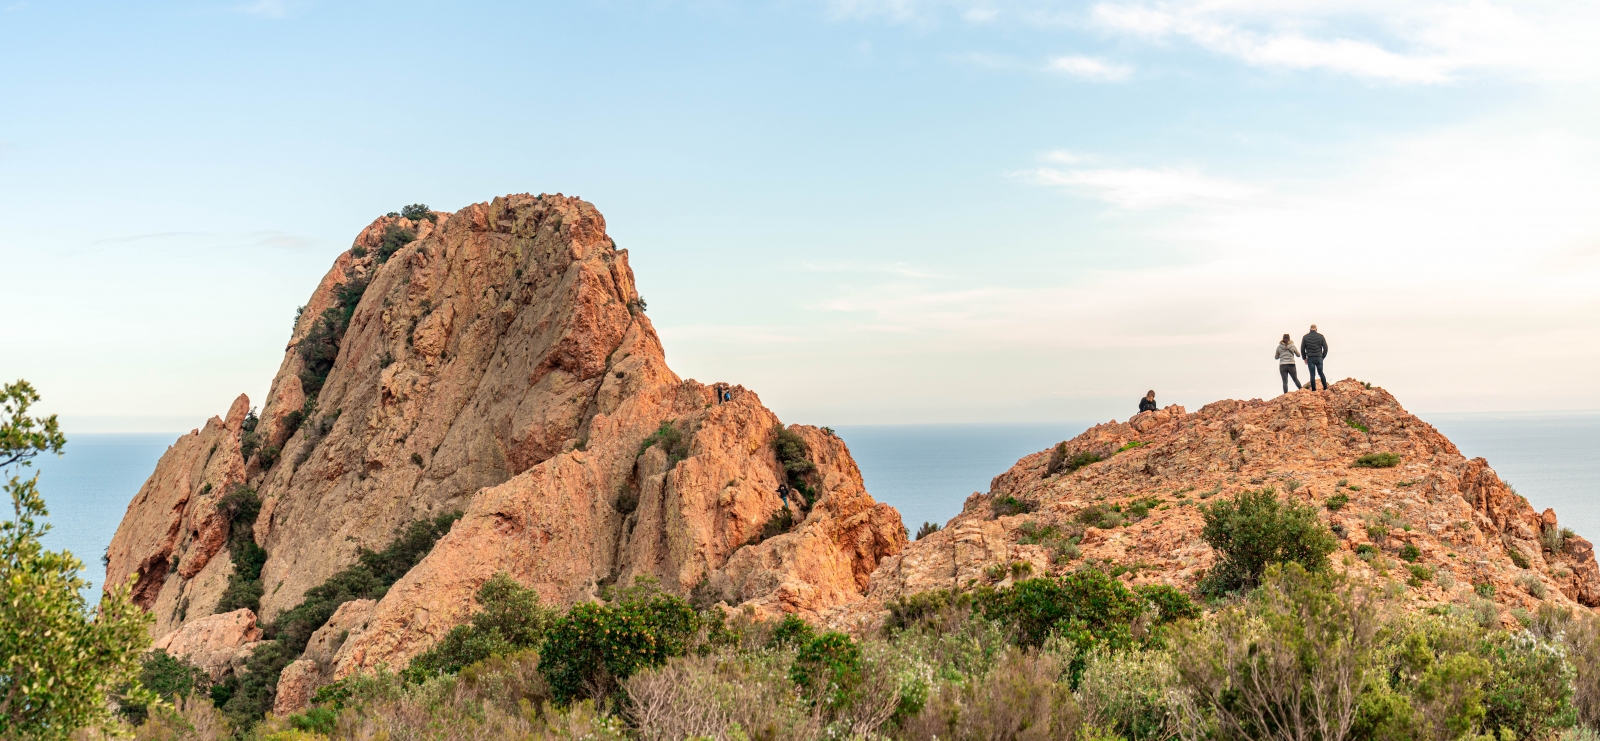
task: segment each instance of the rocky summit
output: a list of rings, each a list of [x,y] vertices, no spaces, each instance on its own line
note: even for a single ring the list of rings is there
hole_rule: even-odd
[[[156,639],[219,673],[257,644],[256,613],[235,611],[239,593],[256,602],[261,623],[270,624],[365,555],[382,552],[415,523],[440,523],[448,529],[419,561],[373,599],[344,600],[281,675],[278,709],[297,708],[316,686],[368,666],[402,666],[470,615],[476,590],[495,573],[506,572],[557,606],[592,599],[606,586],[652,576],[669,591],[747,607],[759,614],[816,614],[860,598],[880,560],[902,549],[907,538],[896,510],[872,500],[844,443],[827,430],[781,423],[753,391],[732,385],[723,404],[712,387],[673,374],[635,286],[627,255],[607,236],[604,218],[589,202],[559,195],[511,195],[449,213],[394,215],[378,218],[339,256],[303,308],[259,416],[242,395],[223,416],[175,442],[131,503],[108,551],[107,584],[136,578],[135,599],[156,615]],[[786,480],[805,490],[785,505],[777,491]],[[773,442],[785,435],[792,458],[780,461]]]
[[[1273,489],[1278,496],[1318,508],[1320,518],[1338,537],[1333,566],[1349,574],[1386,580],[1407,591],[1413,606],[1492,601],[1505,625],[1515,625],[1513,609],[1533,610],[1543,601],[1590,607],[1600,605],[1600,575],[1590,542],[1560,528],[1554,511],[1537,512],[1480,458],[1468,460],[1437,429],[1408,413],[1384,390],[1348,378],[1325,391],[1301,390],[1266,401],[1218,401],[1191,414],[1177,405],[1096,426],[1052,449],[1029,455],[993,480],[989,493],[974,493],[951,523],[885,560],[873,575],[867,600],[836,612],[834,621],[872,622],[887,601],[926,590],[965,588],[1099,564],[1132,584],[1164,583],[1192,592],[1216,557],[1202,537],[1202,507],[1249,490]]]

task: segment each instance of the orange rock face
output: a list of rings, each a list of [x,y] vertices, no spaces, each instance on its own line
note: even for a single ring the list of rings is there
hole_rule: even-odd
[[[958,588],[993,579],[989,567],[1027,561],[1035,573],[1060,573],[1093,561],[1129,568],[1121,577],[1132,583],[1165,583],[1191,590],[1215,557],[1200,535],[1203,521],[1197,506],[1246,490],[1271,487],[1293,499],[1317,506],[1325,523],[1341,534],[1334,567],[1358,575],[1394,579],[1418,605],[1472,600],[1476,584],[1494,585],[1494,599],[1501,607],[1534,609],[1544,598],[1566,605],[1600,606],[1600,577],[1589,541],[1568,535],[1555,552],[1545,547],[1540,535],[1559,526],[1554,511],[1536,512],[1480,459],[1467,460],[1438,430],[1405,411],[1388,392],[1347,379],[1322,392],[1304,390],[1265,401],[1218,401],[1192,414],[1177,406],[1095,426],[1065,444],[1065,454],[1092,453],[1105,459],[1070,472],[1048,473],[1053,449],[1030,455],[993,480],[989,494],[974,494],[948,526],[884,560],[872,577],[869,599],[834,617],[841,622],[868,620],[885,600],[933,588]],[[1081,537],[1080,555],[1061,557],[1029,534],[1050,526]],[[1394,452],[1402,461],[1390,469],[1355,467],[1359,456]],[[994,504],[1009,496],[1036,511],[998,516]],[[1102,529],[1091,524],[1113,524],[1086,512],[1094,507],[1110,508],[1123,523]],[[1417,549],[1421,579],[1401,557],[1407,544]],[[1133,516],[1140,501],[1151,507],[1141,519]]]
[[[213,417],[204,427],[178,439],[159,460],[156,469],[132,501],[108,548],[106,585],[120,585],[137,573],[133,596],[136,602],[154,613],[156,621],[151,630],[153,638],[166,635],[189,619],[212,615],[233,568],[224,547],[229,533],[228,518],[216,508],[220,498],[233,486],[245,480],[245,462],[239,452],[239,435],[250,405],[242,395],[234,401],[225,419]]]
[[[719,598],[769,613],[817,614],[861,596],[877,563],[907,542],[897,511],[872,501],[843,442],[818,428],[791,426],[809,445],[818,499],[789,532],[761,541],[761,529],[783,506],[776,491],[783,475],[771,446],[780,423],[752,391],[735,386],[732,401],[718,404],[710,387],[675,376],[641,304],[625,251],[616,249],[597,210],[575,197],[513,195],[419,222],[386,216],[365,229],[308,300],[261,414],[260,435],[280,452],[271,466],[241,460],[235,418],[179,441],[130,509],[113,547],[111,577],[140,572],[144,604],[163,610],[160,596],[220,595],[187,575],[184,534],[207,513],[192,493],[204,485],[248,482],[264,500],[253,534],[267,552],[260,614],[265,623],[300,602],[306,591],[356,560],[360,548],[382,549],[407,522],[459,509],[464,515],[426,558],[374,604],[362,604],[339,641],[313,640],[302,665],[284,675],[286,709],[321,682],[381,663],[399,667],[469,615],[477,588],[496,572],[506,571],[557,605],[593,598],[601,586],[651,575],[673,592]],[[325,382],[306,386],[301,348],[340,292],[366,281]],[[411,230],[416,238],[379,263],[379,249],[391,227]],[[214,441],[232,463],[226,480],[198,463]],[[219,533],[190,540],[219,543],[208,561],[228,573],[225,519]],[[675,426],[682,448],[644,444],[665,422]],[[164,628],[204,615],[171,609]]]

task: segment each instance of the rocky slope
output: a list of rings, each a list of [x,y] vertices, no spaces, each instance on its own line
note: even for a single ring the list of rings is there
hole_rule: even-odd
[[[868,599],[829,615],[835,623],[872,623],[885,601],[916,592],[1011,579],[1013,573],[1057,573],[1101,561],[1131,583],[1165,583],[1191,590],[1215,558],[1201,534],[1200,504],[1265,486],[1319,508],[1322,518],[1340,537],[1335,567],[1353,574],[1390,578],[1406,588],[1416,606],[1479,601],[1475,585],[1490,584],[1502,619],[1510,625],[1512,608],[1534,609],[1542,600],[1589,607],[1600,605],[1600,573],[1589,541],[1561,533],[1554,511],[1536,512],[1480,458],[1468,460],[1436,429],[1407,412],[1384,390],[1346,379],[1323,392],[1301,391],[1266,401],[1218,401],[1192,414],[1175,406],[1096,426],[1064,444],[1062,460],[1087,452],[1105,460],[1051,474],[1052,449],[1030,455],[993,480],[988,494],[974,494],[948,526],[884,560],[872,577]],[[1359,456],[1384,452],[1400,455],[1400,465],[1387,468],[1354,467]],[[1408,544],[1414,548],[1424,579],[1411,572]]]
[[[784,475],[771,446],[780,422],[751,391],[734,386],[732,402],[717,404],[711,388],[672,373],[638,295],[625,250],[616,249],[596,208],[574,197],[514,195],[414,220],[391,215],[377,220],[336,260],[301,314],[255,431],[246,431],[247,399],[173,445],[130,507],[108,553],[108,584],[138,573],[138,599],[157,616],[160,638],[214,612],[234,567],[227,547],[229,520],[217,507],[220,495],[244,483],[263,499],[252,537],[268,554],[261,575],[260,620],[266,624],[367,549],[381,550],[406,523],[455,510],[465,514],[422,561],[379,599],[347,603],[285,676],[285,698],[367,665],[400,666],[468,615],[476,588],[497,571],[508,572],[556,605],[591,599],[602,585],[649,575],[680,595],[694,592],[767,612],[814,614],[860,597],[880,559],[897,552],[907,540],[897,512],[872,500],[844,443],[821,429],[790,426],[807,444],[818,499],[791,531],[761,541],[758,533],[782,506],[776,491]],[[666,422],[683,442],[645,445]]]

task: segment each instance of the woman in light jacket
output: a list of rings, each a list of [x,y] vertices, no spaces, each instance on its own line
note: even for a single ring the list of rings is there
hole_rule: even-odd
[[[1275,356],[1279,364],[1280,376],[1283,383],[1283,392],[1287,394],[1289,381],[1292,379],[1297,390],[1301,388],[1297,375],[1296,359],[1300,354],[1293,343],[1289,334],[1284,334],[1280,343],[1275,350]]]

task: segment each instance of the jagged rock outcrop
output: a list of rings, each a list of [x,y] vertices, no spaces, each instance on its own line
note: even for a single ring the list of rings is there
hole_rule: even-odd
[[[789,426],[807,442],[817,500],[791,531],[756,543],[763,526],[783,507],[776,490],[784,475],[771,446],[780,423],[752,391],[734,386],[732,401],[718,404],[711,388],[673,374],[634,285],[626,251],[615,248],[595,207],[574,197],[515,195],[414,221],[393,215],[376,220],[336,262],[304,308],[253,435],[263,451],[244,461],[239,432],[247,402],[168,452],[125,519],[107,572],[113,576],[140,572],[142,592],[166,629],[209,612],[222,588],[187,577],[185,538],[212,544],[207,561],[228,574],[227,520],[218,534],[184,536],[216,508],[189,492],[247,482],[263,499],[252,535],[266,551],[260,610],[264,624],[301,601],[306,591],[355,561],[361,548],[382,549],[406,523],[456,510],[465,514],[422,561],[376,602],[339,610],[351,625],[317,637],[284,681],[281,708],[290,709],[320,683],[378,663],[399,667],[469,615],[478,585],[503,570],[561,606],[593,597],[602,585],[649,575],[677,594],[709,595],[764,612],[815,614],[860,596],[881,559],[898,551],[907,540],[897,512],[870,499],[843,441],[817,428]],[[682,442],[650,444],[665,422]],[[213,443],[230,468],[200,460]]]
[[[255,615],[248,608],[211,615],[191,620],[155,641],[151,648],[176,656],[184,657],[196,666],[206,671],[213,680],[221,679],[232,671],[236,663],[248,658],[250,652],[262,636],[262,631],[257,627]]]
[[[1218,401],[1192,414],[1176,406],[1095,426],[1065,444],[1063,459],[1089,452],[1106,460],[1051,475],[1052,449],[1028,456],[994,479],[987,494],[975,493],[949,525],[884,560],[873,576],[868,599],[829,615],[837,624],[870,624],[885,601],[928,589],[964,587],[991,580],[990,567],[1023,561],[1036,573],[1057,573],[1097,561],[1131,569],[1121,577],[1133,583],[1160,582],[1191,590],[1215,558],[1201,537],[1202,519],[1196,505],[1245,490],[1267,487],[1318,507],[1322,518],[1341,536],[1334,566],[1353,574],[1375,576],[1374,563],[1407,589],[1417,605],[1470,601],[1476,584],[1493,584],[1495,601],[1504,608],[1535,608],[1544,598],[1565,605],[1600,606],[1600,577],[1589,541],[1567,535],[1552,553],[1540,536],[1560,532],[1554,511],[1537,512],[1498,477],[1483,458],[1468,460],[1437,430],[1409,413],[1386,391],[1347,379],[1322,392],[1306,390],[1264,401]],[[1058,559],[1036,534],[1048,527],[1081,537],[1081,556]],[[1416,563],[1448,577],[1413,581],[1408,565],[1396,556],[1408,543],[1419,551]],[[1360,455],[1386,452],[1401,456],[1401,464],[1390,468],[1353,467]],[[1141,500],[1151,507],[1143,518],[1102,529],[1090,523],[1115,524],[1091,513],[1094,507],[1113,508],[1111,520],[1130,519]],[[994,504],[1007,496],[1036,511],[999,516]],[[1334,512],[1326,505],[1336,495],[1349,501]]]
[[[234,401],[225,418],[211,418],[204,427],[178,439],[163,455],[155,470],[132,501],[107,550],[106,585],[121,585],[136,573],[133,601],[155,614],[152,637],[165,636],[189,619],[212,615],[233,568],[224,547],[229,533],[229,517],[216,506],[226,492],[245,479],[246,464],[240,452],[240,436],[250,405],[243,394]]]

